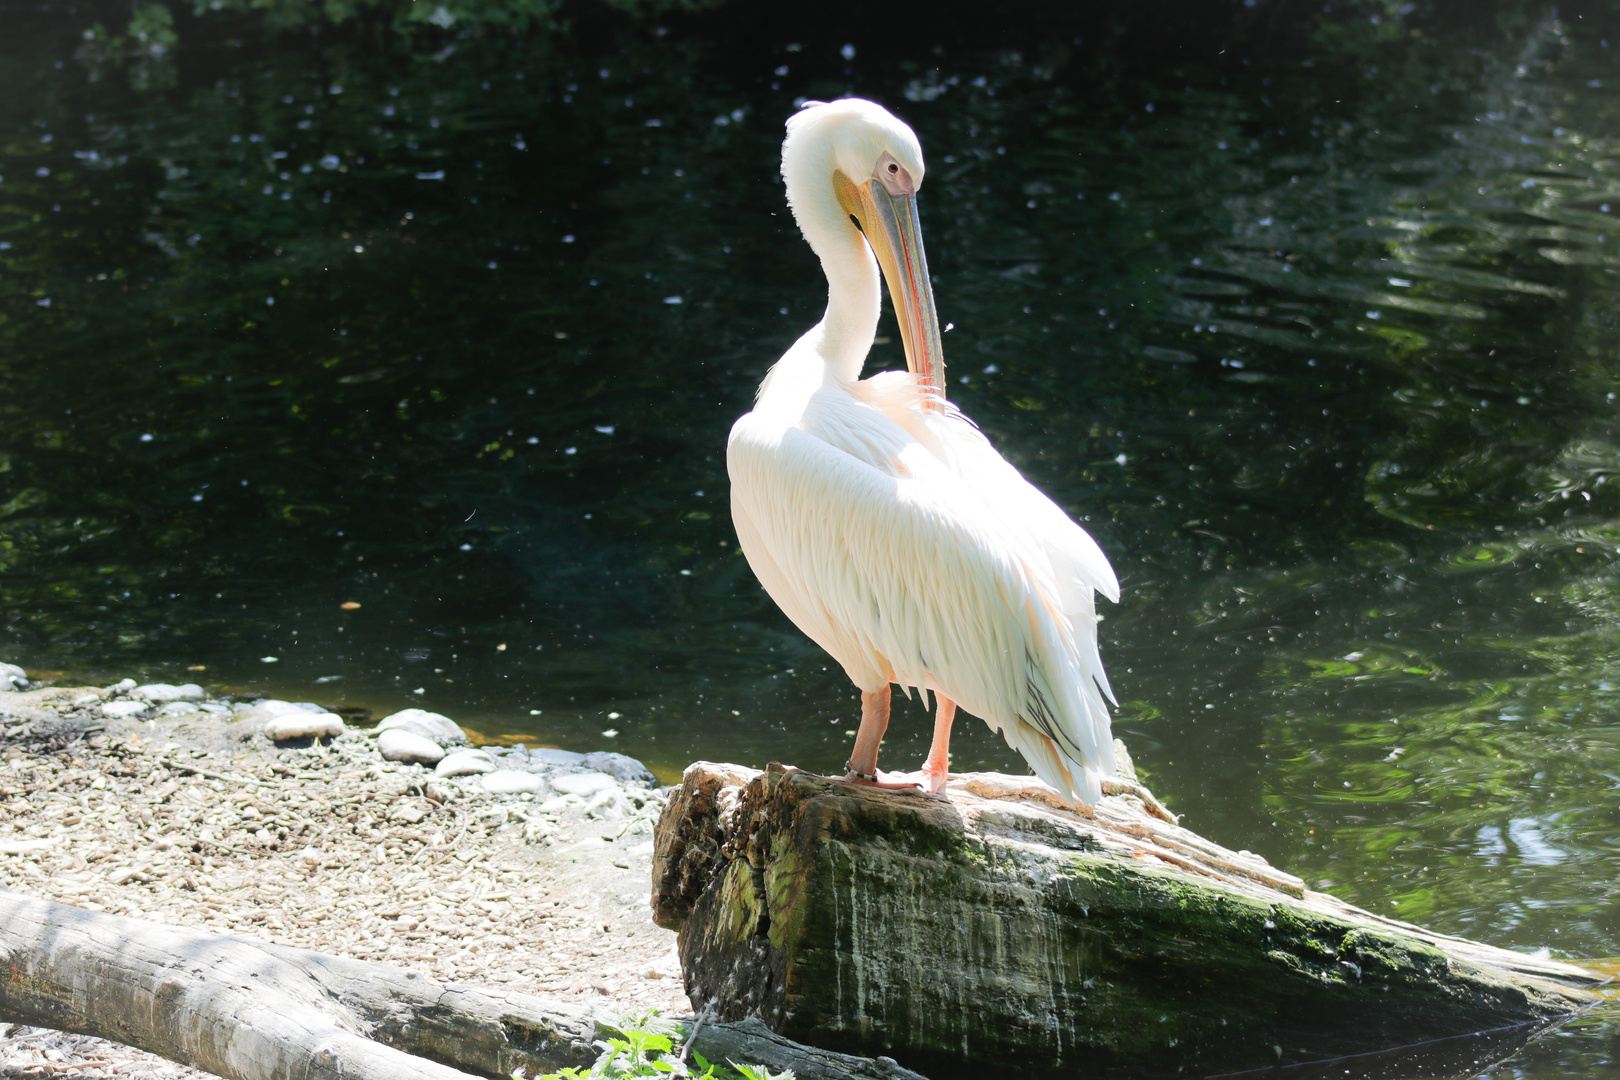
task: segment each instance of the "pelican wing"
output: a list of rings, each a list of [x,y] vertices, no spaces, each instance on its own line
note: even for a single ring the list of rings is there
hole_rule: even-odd
[[[735,521],[746,554],[768,592],[798,626],[839,661],[859,687],[871,691],[891,681],[944,693],[997,728],[1045,780],[1067,797],[1093,804],[1100,795],[1098,778],[1115,770],[1097,651],[1089,581],[1101,581],[1083,544],[1075,555],[1073,537],[1053,528],[1046,505],[1069,530],[1085,535],[989,449],[997,462],[1044,505],[1018,508],[1004,491],[988,492],[877,411],[864,409],[811,431],[749,414],[737,422],[728,449]]]

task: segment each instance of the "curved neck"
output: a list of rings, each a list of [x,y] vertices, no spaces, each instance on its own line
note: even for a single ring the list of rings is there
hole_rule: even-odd
[[[783,171],[789,203],[803,234],[821,262],[828,284],[828,304],[823,320],[804,337],[826,363],[830,373],[843,382],[857,381],[874,340],[881,304],[881,275],[870,246],[839,205],[833,185],[834,158],[830,146],[805,148],[810,152],[784,156]]]

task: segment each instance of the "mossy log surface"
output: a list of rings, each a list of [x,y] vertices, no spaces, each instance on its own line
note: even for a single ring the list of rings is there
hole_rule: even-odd
[[[1071,1077],[1194,1075],[1318,1061],[1488,1030],[1534,1028],[1592,1002],[1598,976],[1571,965],[1525,956],[1380,917],[1306,888],[1300,879],[1147,814],[1135,797],[1105,797],[1090,817],[1070,811],[1035,780],[987,774],[954,775],[944,798],[862,787],[774,765],[765,772],[700,762],[690,767],[656,829],[653,906],[658,924],[678,931],[684,972],[694,1003],[731,1022],[755,1016],[787,1038],[852,1053],[889,1056],[934,1078],[1020,1072]]]

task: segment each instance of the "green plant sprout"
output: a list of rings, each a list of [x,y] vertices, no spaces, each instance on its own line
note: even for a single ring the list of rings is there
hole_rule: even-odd
[[[677,1052],[678,1027],[669,1021],[660,1020],[655,1009],[627,1017],[619,1027],[621,1036],[595,1042],[602,1052],[596,1061],[586,1069],[570,1067],[538,1076],[532,1080],[614,1080],[618,1078],[656,1077],[681,1077],[693,1080],[795,1080],[791,1070],[773,1073],[765,1066],[728,1061],[729,1068],[710,1062],[694,1050]],[[528,1080],[520,1068],[512,1074],[513,1080]]]

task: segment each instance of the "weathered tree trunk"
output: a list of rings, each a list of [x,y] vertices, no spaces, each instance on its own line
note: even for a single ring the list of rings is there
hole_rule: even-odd
[[[520,1067],[531,1073],[588,1065],[599,1054],[594,1041],[619,1033],[610,1017],[525,995],[448,986],[384,965],[114,916],[0,891],[0,1019],[108,1038],[236,1080],[467,1080],[475,1075],[503,1080]],[[800,1080],[922,1080],[890,1063],[798,1046],[755,1023],[705,1025],[695,1038],[695,1049],[712,1060],[744,1060],[793,1069]]]
[[[1035,780],[974,773],[951,781],[947,799],[861,787],[773,765],[765,772],[701,763],[691,766],[656,828],[653,911],[660,925],[678,930],[688,993],[728,1021],[754,1015],[791,1039],[860,1054],[887,1054],[934,1077],[1025,1074],[1092,1077],[1229,1071],[1352,1055],[1490,1029],[1530,1030],[1591,1002],[1598,977],[1570,965],[1526,957],[1376,916],[1319,893],[1247,852],[1231,852],[1146,813],[1136,799],[1105,797],[1090,817],[1068,811]]]

